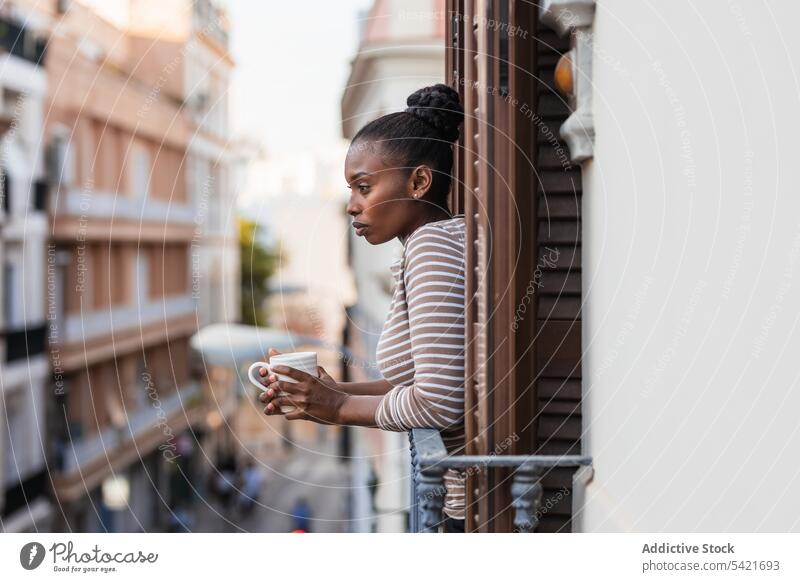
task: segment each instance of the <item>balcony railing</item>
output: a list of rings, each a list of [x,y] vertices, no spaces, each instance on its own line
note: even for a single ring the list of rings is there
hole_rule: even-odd
[[[515,469],[511,486],[512,502],[515,512],[514,525],[517,532],[534,532],[538,525],[538,518],[543,488],[540,482],[544,470],[555,467],[575,467],[591,465],[591,457],[576,455],[468,455],[448,456],[438,429],[417,429],[410,430],[411,466],[410,528],[412,532],[436,532],[442,521],[442,511],[445,491],[444,482],[444,472],[450,468],[466,470],[473,468],[509,467]]]

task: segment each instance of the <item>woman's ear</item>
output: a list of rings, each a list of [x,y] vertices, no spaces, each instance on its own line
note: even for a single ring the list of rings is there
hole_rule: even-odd
[[[427,165],[421,165],[413,169],[409,181],[410,193],[412,198],[416,199],[420,199],[425,195],[432,185],[432,171]]]

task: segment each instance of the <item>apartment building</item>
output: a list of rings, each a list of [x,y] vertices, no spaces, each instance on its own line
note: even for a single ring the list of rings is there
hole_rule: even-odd
[[[129,0],[128,32],[141,58],[138,66],[159,84],[159,92],[181,101],[190,131],[186,155],[183,164],[190,200],[196,209],[195,222],[196,230],[190,249],[194,267],[192,289],[199,301],[199,325],[236,321],[239,312],[238,275],[238,235],[235,206],[235,167],[237,146],[230,142],[229,89],[234,62],[230,52],[227,13],[211,0],[169,0],[162,2],[147,0]]]
[[[0,295],[2,302],[0,313],[0,491],[0,531],[9,532],[31,531],[48,527],[53,510],[47,495],[48,483],[45,458],[47,439],[42,409],[49,386],[49,365],[46,352],[45,263],[47,228],[46,204],[47,193],[41,136],[48,83],[44,65],[47,30],[32,2],[5,2],[0,8],[0,198]]]
[[[55,400],[51,413],[54,492],[63,510],[61,527],[77,531],[148,531],[165,527],[176,510],[191,503],[186,487],[202,470],[191,453],[224,421],[227,409],[220,404],[235,399],[232,375],[215,371],[192,374],[188,340],[207,316],[202,297],[217,291],[197,284],[202,280],[193,252],[198,240],[205,244],[200,195],[203,186],[192,174],[190,149],[199,132],[196,116],[187,114],[185,104],[194,93],[183,77],[192,53],[186,31],[198,27],[189,2],[160,37],[149,37],[142,25],[154,8],[165,11],[172,7],[168,2],[131,2],[120,19],[113,21],[94,3],[71,2],[53,30],[48,51],[49,100],[45,134],[51,187],[50,255],[53,262],[51,350]],[[218,138],[226,129],[217,121]]]
[[[190,268],[189,293],[196,302],[195,323],[197,329],[215,323],[238,322],[240,311],[240,275],[238,226],[236,209],[237,171],[241,163],[241,144],[232,142],[229,118],[229,89],[235,64],[230,51],[228,15],[221,4],[210,0],[130,0],[125,29],[137,55],[137,68],[150,86],[149,104],[163,98],[182,104],[181,114],[189,133],[180,169],[186,184],[187,202],[193,209],[193,230],[188,249]],[[239,391],[239,379],[233,369],[198,361],[195,367],[207,407],[199,444],[212,459],[217,451],[232,452],[236,445],[235,439],[225,427],[236,411]],[[203,478],[215,470],[208,462],[199,467]]]

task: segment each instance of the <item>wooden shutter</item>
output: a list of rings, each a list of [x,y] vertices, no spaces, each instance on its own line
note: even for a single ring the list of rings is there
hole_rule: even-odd
[[[558,129],[569,112],[551,87],[557,53],[570,47],[550,33],[540,40],[536,5],[524,1],[448,0],[446,73],[450,84],[460,91],[466,114],[461,147],[456,157],[453,210],[465,213],[467,225],[466,433],[468,454],[516,454],[573,450],[580,439],[580,270],[579,241],[580,171],[560,162],[558,149],[567,150],[558,138]],[[506,470],[483,471],[469,475],[467,497],[467,529],[475,531],[508,531],[513,530],[509,474]],[[541,531],[556,530],[568,524],[569,495],[562,495],[567,500],[542,519]],[[555,471],[545,477],[544,499],[554,496],[570,475]]]
[[[539,241],[538,259],[542,273],[538,311],[537,366],[538,386],[536,452],[540,454],[581,454],[581,414],[581,231],[580,216],[582,188],[580,167],[570,161],[568,148],[559,135],[559,129],[571,112],[565,98],[553,87],[555,66],[561,55],[570,49],[570,37],[560,38],[549,28],[537,22],[535,38],[536,50],[537,105],[536,112],[540,126],[536,159],[537,172],[540,178],[537,190],[538,201]],[[557,468],[543,475],[543,500],[550,500],[549,509],[541,516],[539,532],[571,532],[571,479],[574,469]]]

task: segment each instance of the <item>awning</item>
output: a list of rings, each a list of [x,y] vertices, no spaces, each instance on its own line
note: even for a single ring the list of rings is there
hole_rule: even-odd
[[[296,351],[300,348],[312,345],[326,347],[323,341],[318,338],[296,334],[272,328],[251,326],[239,324],[221,324],[206,325],[191,337],[190,346],[199,353],[207,364],[229,367],[236,370],[243,364],[266,359],[269,348],[274,348],[281,352]]]

